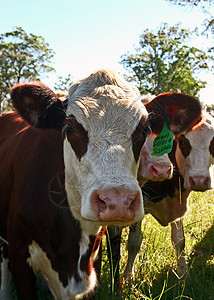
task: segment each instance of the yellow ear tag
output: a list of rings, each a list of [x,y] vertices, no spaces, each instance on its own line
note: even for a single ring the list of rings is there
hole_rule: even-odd
[[[169,130],[167,124],[165,120],[164,123],[164,124],[162,129],[159,135],[155,138],[151,152],[151,157],[157,156],[161,156],[167,153],[170,153],[172,149],[173,143],[174,134]]]

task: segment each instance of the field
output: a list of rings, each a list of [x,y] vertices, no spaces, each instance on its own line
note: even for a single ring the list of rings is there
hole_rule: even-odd
[[[173,300],[177,299],[210,300],[214,300],[214,191],[208,191],[204,193],[192,193],[189,198],[189,210],[184,219],[184,227],[186,239],[186,251],[189,268],[189,275],[187,280],[180,282],[176,275],[176,260],[175,255],[170,238],[170,226],[164,227],[160,226],[156,220],[148,214],[143,221],[142,230],[144,237],[141,251],[137,257],[135,265],[135,277],[131,283],[127,283],[122,279],[121,287],[120,291],[111,292],[109,264],[106,253],[106,239],[104,236],[103,245],[103,253],[102,272],[99,284],[99,289],[95,300],[135,300],[139,299],[146,300]],[[124,270],[127,258],[126,242],[128,234],[128,230],[126,227],[123,231],[120,269],[121,279]],[[41,295],[40,300],[50,300],[54,298],[44,297],[41,289],[40,291]],[[13,299],[17,299],[14,295]]]
[[[179,282],[176,273],[176,260],[170,237],[170,226],[162,227],[152,216],[148,215],[145,218],[142,227],[142,231],[144,235],[144,240],[142,246],[141,251],[137,257],[135,265],[135,277],[132,283],[128,284],[122,280],[121,292],[116,292],[112,294],[110,290],[109,262],[106,256],[105,243],[104,239],[104,246],[102,272],[98,294],[96,298],[102,300],[108,299],[117,300],[121,299],[164,300],[182,299],[205,300],[214,300],[214,191],[208,191],[204,193],[199,193],[192,192],[189,198],[189,209],[184,219],[184,227],[186,239],[186,251],[189,268],[189,274],[186,282]],[[121,255],[120,272],[122,277],[127,258],[126,243],[128,230],[124,229]]]

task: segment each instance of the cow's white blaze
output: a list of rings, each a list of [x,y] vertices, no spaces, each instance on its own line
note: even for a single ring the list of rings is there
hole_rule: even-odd
[[[210,144],[214,137],[214,119],[208,114],[204,113],[204,116],[200,124],[199,124],[190,131],[185,134],[189,146],[184,145],[185,148],[189,147],[189,152],[185,156],[182,152],[182,145],[177,144],[176,155],[176,159],[179,169],[181,173],[184,178],[184,187],[192,189],[191,180],[203,180],[207,181],[204,187],[204,190],[214,187],[213,182],[213,170],[214,158],[210,151]]]
[[[65,182],[69,203],[75,216],[81,223],[82,218],[92,221],[98,221],[90,200],[92,193],[96,190],[124,189],[134,193],[140,193],[140,206],[135,216],[136,221],[142,218],[144,214],[142,198],[136,177],[137,175],[138,164],[135,160],[132,148],[132,135],[143,115],[146,121],[148,114],[139,97],[138,91],[121,78],[117,81],[118,86],[114,85],[114,80],[118,80],[116,77],[113,79],[106,77],[104,81],[99,81],[94,74],[92,79],[88,78],[71,87],[69,94],[69,100],[67,112],[67,116],[73,115],[88,133],[88,144],[86,153],[79,160],[67,139],[64,142]],[[104,82],[110,80],[110,83]]]

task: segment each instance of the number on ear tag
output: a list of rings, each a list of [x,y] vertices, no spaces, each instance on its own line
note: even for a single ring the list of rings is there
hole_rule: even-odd
[[[157,156],[161,156],[167,153],[170,153],[172,149],[174,135],[168,128],[166,121],[164,121],[164,124],[162,129],[159,135],[155,138],[151,152],[151,157]]]

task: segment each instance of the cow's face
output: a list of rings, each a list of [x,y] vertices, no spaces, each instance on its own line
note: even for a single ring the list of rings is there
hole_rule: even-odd
[[[204,191],[208,189],[213,188],[213,168],[212,164],[214,163],[214,121],[212,117],[206,114],[202,120],[202,122],[196,126],[190,131],[183,135],[179,137],[176,152],[176,159],[179,169],[181,173],[184,178],[184,186],[185,188],[197,191]]]
[[[121,87],[110,85],[104,85],[93,88],[88,88],[86,97],[84,86],[85,82],[83,80],[76,88],[72,87],[69,94],[69,99],[65,129],[64,154],[66,181],[66,188],[70,205],[76,218],[98,222],[101,224],[123,224],[139,220],[143,217],[144,212],[141,192],[136,178],[140,153],[141,148],[146,138],[146,133],[142,130],[146,125],[148,117],[148,113],[139,99],[137,99],[139,95],[128,84],[125,92]]]
[[[151,152],[153,144],[155,137],[154,135],[149,134],[142,148],[141,153],[139,166],[138,173],[138,181],[140,186],[142,187],[148,180],[157,181],[161,181],[172,178],[173,170],[173,165],[170,160],[167,154],[157,157],[151,157]]]

